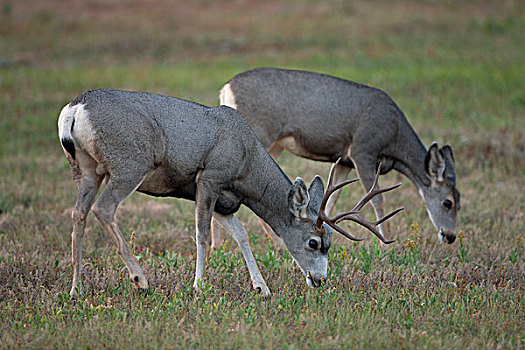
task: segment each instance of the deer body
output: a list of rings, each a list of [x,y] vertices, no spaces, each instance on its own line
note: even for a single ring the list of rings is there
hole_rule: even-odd
[[[115,214],[119,205],[135,191],[157,196],[170,196],[195,200],[197,259],[194,284],[197,288],[203,275],[206,242],[212,216],[233,235],[240,247],[248,266],[254,288],[266,295],[270,292],[258,269],[249,245],[247,234],[234,215],[241,204],[245,204],[270,225],[283,240],[310,286],[318,286],[327,273],[327,257],[332,231],[327,225],[316,228],[317,215],[325,190],[319,176],[314,179],[309,189],[299,177],[293,184],[268,154],[243,118],[234,110],[225,106],[212,108],[182,100],[158,95],[104,89],[88,91],[63,108],[58,121],[60,140],[72,169],[78,192],[77,202],[73,211],[72,254],[74,273],[70,295],[75,295],[81,272],[82,242],[86,218],[92,206],[95,216],[112,239],[128,269],[132,281],[140,288],[148,288],[148,282],[138,262],[130,250],[115,220]],[[94,206],[95,197],[104,178],[107,184]]]
[[[456,214],[460,207],[459,194],[456,188],[454,161],[450,145],[439,149],[435,143],[427,150],[399,108],[387,94],[378,89],[330,76],[313,72],[267,68],[261,68],[242,73],[234,77],[222,88],[220,96],[221,103],[236,109],[248,122],[264,146],[275,160],[285,149],[296,155],[313,160],[332,162],[342,158],[334,173],[335,183],[342,182],[354,167],[366,190],[372,186],[377,164],[382,161],[381,174],[394,169],[406,175],[414,184],[425,201],[428,213],[438,232],[439,238],[451,243],[455,240]],[[377,217],[383,216],[384,211],[382,198],[379,194],[372,201]],[[328,213],[335,206],[339,193],[337,192],[330,199],[327,205]],[[387,229],[380,227],[383,233]]]

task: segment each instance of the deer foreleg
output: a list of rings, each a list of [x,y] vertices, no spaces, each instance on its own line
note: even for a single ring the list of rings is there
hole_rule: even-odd
[[[249,271],[252,282],[253,288],[265,296],[270,296],[271,294],[258,268],[249,243],[248,235],[240,222],[234,215],[222,215],[214,213],[214,217],[233,237],[239,245]]]
[[[218,250],[224,243],[224,237],[223,230],[220,224],[218,224],[215,218],[212,218],[211,227],[211,249],[214,250]]]
[[[193,285],[195,289],[199,289],[203,279],[204,266],[206,255],[206,243],[209,235],[213,210],[216,201],[218,197],[218,192],[208,181],[198,181],[197,185],[195,213],[196,227],[196,241],[197,253],[195,277]]]

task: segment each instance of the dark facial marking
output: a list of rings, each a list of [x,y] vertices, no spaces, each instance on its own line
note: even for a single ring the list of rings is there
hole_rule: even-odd
[[[327,254],[329,250],[331,245],[331,241],[329,239],[328,241],[323,238],[321,240],[321,245],[320,252],[323,254]]]
[[[460,208],[460,193],[454,185],[452,192],[453,192],[453,197],[456,204],[456,210],[459,210]]]

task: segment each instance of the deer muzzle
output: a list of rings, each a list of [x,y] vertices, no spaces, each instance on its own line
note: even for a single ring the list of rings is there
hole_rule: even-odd
[[[306,281],[307,279],[307,283],[310,287],[314,287],[316,288],[320,286],[322,282],[322,281],[326,279],[326,277],[320,276],[313,274],[309,271],[308,270]]]
[[[454,231],[449,230],[442,228],[439,231],[439,235],[441,240],[449,244],[453,244],[456,239],[456,235]]]

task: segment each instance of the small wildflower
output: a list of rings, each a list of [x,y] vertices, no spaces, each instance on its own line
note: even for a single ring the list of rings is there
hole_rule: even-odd
[[[417,221],[414,221],[412,225],[411,226],[412,230],[411,237],[413,240],[417,240],[419,235],[420,230],[420,226]]]
[[[407,239],[407,241],[406,246],[412,249],[415,249],[416,247],[416,246],[415,242],[409,239]]]

